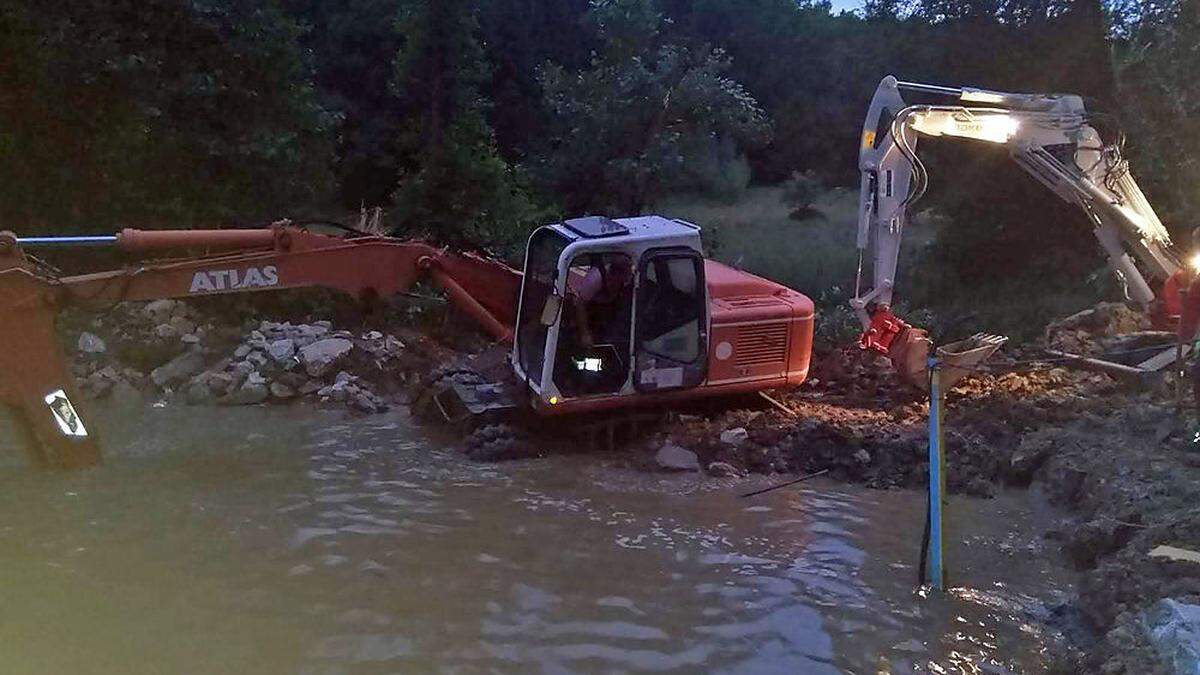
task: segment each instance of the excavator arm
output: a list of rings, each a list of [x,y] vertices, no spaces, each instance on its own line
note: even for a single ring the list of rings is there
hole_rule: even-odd
[[[0,401],[17,410],[31,432],[34,459],[43,464],[71,468],[96,464],[100,457],[98,446],[73,402],[79,399],[66,359],[59,348],[55,321],[59,310],[70,305],[100,310],[122,301],[190,297],[320,286],[335,289],[366,303],[391,297],[426,277],[445,291],[451,302],[500,342],[511,342],[521,273],[502,263],[479,255],[449,252],[425,243],[372,236],[347,239],[318,234],[282,223],[260,230],[125,231],[111,237],[21,239],[10,233],[0,233],[0,395]],[[206,249],[208,254],[197,257],[140,264],[120,270],[71,277],[54,277],[25,255],[23,247],[63,242],[81,244],[108,244],[128,252],[143,254],[182,249]]]
[[[890,357],[907,380],[921,378],[930,343],[921,330],[908,326],[891,311],[901,242],[913,204],[923,196],[928,183],[928,174],[916,151],[920,137],[946,137],[1003,146],[1024,170],[1064,200],[1079,207],[1087,217],[1113,271],[1122,282],[1130,299],[1148,308],[1159,299],[1154,290],[1181,268],[1167,231],[1130,172],[1117,144],[1105,144],[1091,124],[1081,97],[1063,94],[1021,94],[903,82],[889,76],[881,82],[872,100],[864,126],[859,158],[861,185],[857,245],[860,261],[852,306],[864,328],[859,346]],[[938,104],[909,105],[901,92],[907,92],[935,100]],[[1178,314],[1178,297],[1161,297],[1168,314]],[[870,255],[872,282],[864,288],[864,259]]]

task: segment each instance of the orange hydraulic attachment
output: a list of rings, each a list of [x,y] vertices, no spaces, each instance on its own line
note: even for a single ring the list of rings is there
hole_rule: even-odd
[[[407,241],[379,236],[344,238],[310,232],[284,222],[267,228],[242,230],[121,231],[115,245],[126,252],[147,253],[178,249],[204,250],[201,256],[141,264],[107,272],[67,277],[50,276],[25,256],[12,233],[0,233],[0,402],[14,408],[32,433],[33,457],[42,464],[70,468],[96,464],[101,456],[94,437],[75,412],[71,401],[79,399],[54,326],[58,312],[65,306],[104,308],[123,301],[187,297],[326,286],[369,304],[405,291],[425,277],[444,290],[452,303],[500,342],[510,342],[516,318],[521,273],[500,261],[472,253],[453,253],[421,241]]]
[[[925,331],[910,325],[895,315],[888,306],[880,305],[872,310],[870,327],[859,337],[859,348],[889,357],[902,380],[918,386],[927,386],[927,366],[932,347],[932,343]]]

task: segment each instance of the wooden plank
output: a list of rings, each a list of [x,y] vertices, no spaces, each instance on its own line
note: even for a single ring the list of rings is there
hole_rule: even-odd
[[[1154,373],[1140,368],[1089,357],[1053,350],[1045,350],[1048,355],[1069,360],[1085,368],[1120,376],[1131,377],[1143,377]]]
[[[1174,364],[1176,359],[1176,347],[1171,347],[1152,357],[1138,364],[1138,368],[1146,371],[1155,372]],[[1183,345],[1183,357],[1187,358],[1191,351],[1191,345]]]
[[[762,390],[758,393],[763,399],[773,406],[785,413],[794,418],[799,417],[798,413],[788,407],[779,401],[775,399]]]

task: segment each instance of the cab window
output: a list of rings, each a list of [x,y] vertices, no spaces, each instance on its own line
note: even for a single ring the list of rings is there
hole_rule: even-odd
[[[627,381],[631,363],[632,315],[634,288],[634,263],[630,256],[617,252],[598,252],[579,255],[571,261],[566,282],[566,296],[563,308],[554,367],[554,382],[565,396],[572,397],[617,393]]]
[[[544,361],[545,350],[549,327],[542,324],[542,312],[553,292],[556,283],[559,258],[570,241],[552,229],[544,228],[537,231],[530,239],[524,274],[517,335],[517,349],[520,365],[526,376],[540,385]]]

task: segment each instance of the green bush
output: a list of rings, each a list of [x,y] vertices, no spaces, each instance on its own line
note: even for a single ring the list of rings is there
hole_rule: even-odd
[[[790,218],[800,220],[812,216],[815,212],[815,205],[818,199],[827,192],[821,180],[813,170],[801,172],[794,172],[788,180],[783,183],[782,201],[791,208]]]

